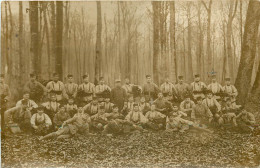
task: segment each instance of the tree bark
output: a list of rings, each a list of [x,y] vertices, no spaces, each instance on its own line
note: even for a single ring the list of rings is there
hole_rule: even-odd
[[[56,72],[60,75],[61,79],[63,79],[63,75],[62,60],[62,43],[63,37],[62,39],[63,33],[63,2],[61,1],[57,1],[56,4],[56,36]]]
[[[20,81],[19,85],[22,86],[23,82],[23,80],[25,77],[25,67],[26,63],[25,59],[23,55],[23,51],[24,37],[23,33],[24,29],[23,24],[23,2],[21,1],[19,1],[19,65],[20,73],[19,78],[20,76],[19,83]]]
[[[101,2],[99,1],[95,2],[97,3],[97,27],[96,44],[96,49],[95,66],[95,83],[97,83],[101,74],[100,73],[101,57],[101,39],[102,27],[101,10]]]
[[[170,77],[171,76],[173,81],[176,81],[177,77],[177,70],[176,53],[175,36],[175,3],[176,2],[172,1],[168,3],[170,3],[170,43],[171,63],[170,70],[171,68],[171,73]]]
[[[255,58],[256,53],[256,49],[257,37],[259,25],[260,5],[260,3],[256,1],[252,0],[249,3],[247,13],[245,26],[243,39],[242,52],[240,60],[239,68],[237,78],[235,84],[235,85],[239,92],[238,98],[237,99],[239,104],[240,104],[244,105],[248,97],[248,93],[250,89],[251,78],[252,74],[253,66]]]
[[[153,78],[155,83],[158,83],[159,81],[159,67],[158,63],[159,59],[159,42],[160,44],[159,37],[159,8],[160,2],[156,2],[154,1],[152,2],[153,12]]]
[[[39,46],[39,32],[38,28],[39,24],[38,15],[38,1],[31,1],[29,2],[30,12],[30,16],[29,14],[30,19],[30,23],[31,39],[31,50],[30,48],[31,54],[31,59],[32,71],[38,75],[39,75],[39,71],[40,65],[38,56]]]

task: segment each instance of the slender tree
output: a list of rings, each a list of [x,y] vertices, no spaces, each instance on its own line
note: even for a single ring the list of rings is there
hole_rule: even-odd
[[[99,76],[100,78],[101,72],[101,66],[100,68],[101,62],[101,56],[102,52],[101,45],[102,26],[101,9],[101,2],[99,1],[95,2],[97,3],[97,27],[96,44],[96,49],[95,66],[95,83],[97,83]]]
[[[26,63],[23,51],[24,43],[24,34],[23,30],[24,32],[23,19],[23,2],[21,1],[19,1],[19,60],[20,64],[19,65],[20,70],[20,74],[19,78],[20,76],[19,83],[21,87],[23,83],[23,79],[25,76],[24,77],[25,71],[25,65]]]
[[[173,1],[171,1],[169,2],[170,6],[170,43],[171,63],[171,67],[170,65],[171,70],[169,71],[171,71],[170,76],[172,77],[173,81],[176,81],[177,77],[177,70],[176,53],[175,36],[175,30],[176,32],[175,27],[175,2]]]
[[[61,1],[57,1],[56,4],[56,36],[56,72],[60,74],[61,78],[62,78],[63,73],[62,62],[62,56],[63,54],[62,49],[62,45],[63,37],[62,39],[63,33],[63,2]]]

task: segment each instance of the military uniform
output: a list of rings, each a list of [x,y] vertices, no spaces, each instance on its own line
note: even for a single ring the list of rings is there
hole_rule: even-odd
[[[50,130],[50,127],[52,124],[50,117],[46,114],[44,113],[41,115],[40,115],[37,113],[35,113],[31,118],[31,123],[32,127],[37,126],[38,128],[39,129],[34,129],[35,133],[38,135],[43,135],[47,134]]]
[[[77,95],[78,88],[78,84],[74,83],[67,83],[64,85],[65,91],[67,98],[74,98],[75,99]]]
[[[200,81],[198,82],[192,82],[191,85],[193,96],[194,99],[198,99],[196,98],[199,97],[205,98],[205,96],[203,92],[207,89],[207,87],[205,83]]]
[[[192,100],[188,101],[184,100],[185,101],[182,101],[180,105],[180,109],[181,111],[186,113],[187,115],[186,119],[190,120],[191,118],[191,114],[192,110],[195,105],[195,104]]]
[[[219,115],[221,110],[221,106],[215,98],[205,98],[202,103],[210,109],[208,110],[210,110],[214,117],[216,117],[217,113]]]
[[[157,111],[158,111],[166,115],[168,115],[168,112],[171,111],[172,108],[171,103],[172,102],[170,102],[164,98],[157,98],[154,102],[153,104],[155,105]]]
[[[47,85],[46,87],[48,91],[48,93],[51,93],[56,95],[56,98],[58,102],[62,101],[64,97],[66,97],[65,87],[64,86],[63,82],[59,81],[55,82],[56,81],[50,81]]]
[[[65,105],[66,112],[68,112],[71,118],[72,117],[77,113],[77,105],[75,104],[69,104],[69,103]]]
[[[30,110],[35,109],[39,106],[34,102],[34,101],[29,99],[27,105],[27,106]],[[21,106],[22,104],[22,102],[24,99],[20,100],[16,103],[16,106]]]
[[[141,111],[136,111],[138,112],[132,111],[130,111],[125,118],[128,121],[132,123],[137,127],[141,129],[141,128],[145,127],[145,126],[148,121],[148,119],[143,115]]]
[[[93,99],[93,97],[95,93],[95,85],[93,83],[87,82],[89,83],[81,83],[83,84],[79,85],[78,90],[78,97],[83,100],[83,101],[85,104],[91,102]]]
[[[11,93],[8,85],[2,82],[0,84],[0,97],[1,101],[0,99],[1,108],[0,106],[1,112],[1,128],[4,129],[4,121],[5,123],[4,112],[6,111],[7,107],[8,100],[10,99]],[[3,76],[5,75],[1,74],[1,78],[5,77]]]
[[[192,110],[191,117],[192,120],[196,120],[201,124],[207,124],[209,123],[209,119],[210,121],[213,117],[213,115],[210,110],[206,105],[202,104],[196,104],[193,108]]]
[[[60,112],[56,113],[53,119],[53,123],[55,130],[56,130],[62,126],[63,122],[69,119],[70,118],[71,118],[69,114],[70,113],[64,112]]]
[[[186,116],[186,114],[181,111],[177,110],[179,111],[173,111],[168,117],[167,115],[166,122],[166,130],[170,130],[171,129],[175,130],[182,129],[180,130],[185,130],[189,128],[189,124],[190,125],[194,124],[190,121],[183,119],[182,116]]]
[[[164,82],[160,87],[161,92],[163,93],[164,97],[167,97],[171,95],[176,95],[177,93],[177,91],[174,85],[170,82]]]
[[[145,116],[148,120],[147,125],[147,127],[154,130],[159,130],[157,129],[163,128],[163,126],[165,122],[166,115],[163,114],[157,111],[150,111],[146,113]]]
[[[152,101],[152,102],[156,99],[157,95],[157,94],[159,91],[159,90],[158,86],[154,83],[146,83],[143,87],[143,93],[145,97],[147,103],[148,102]]]
[[[96,104],[90,103],[86,105],[83,107],[83,109],[87,114],[91,116],[97,114],[99,110],[99,104]]]
[[[255,117],[252,113],[245,111],[244,113],[243,111],[238,115],[236,117],[235,125],[237,125],[240,130],[244,132],[250,132],[254,129],[253,125],[254,126],[256,122]]]
[[[215,82],[208,85],[208,90],[210,90],[213,94],[215,99],[220,99],[220,95],[222,91],[223,93],[223,89],[222,86],[217,82]]]
[[[60,105],[61,104],[56,101],[49,101],[41,104],[43,105],[41,106],[45,107],[46,111],[45,111],[47,115],[51,118],[52,121],[55,115],[58,111]]]
[[[188,84],[186,83],[177,83],[175,86],[175,87],[177,91],[177,97],[179,101],[180,102],[184,100],[185,95],[189,94],[190,92],[190,88]]]
[[[124,104],[124,103],[127,99],[127,95],[125,90],[121,87],[116,87],[112,89],[111,94],[111,102],[119,107],[119,111],[120,110],[123,108]]]
[[[45,91],[47,91],[47,90],[40,82],[36,81],[29,81],[25,84],[24,89],[25,92],[29,92],[30,96],[31,99],[37,102],[41,101],[41,99]]]

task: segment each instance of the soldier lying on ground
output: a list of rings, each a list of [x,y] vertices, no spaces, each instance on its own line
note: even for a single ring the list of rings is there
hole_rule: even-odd
[[[88,114],[84,113],[84,111],[82,107],[82,105],[81,104],[78,108],[78,112],[75,114],[73,118],[69,119],[63,123],[62,127],[60,128],[55,132],[49,134],[43,137],[39,137],[41,138],[38,140],[42,140],[52,138],[62,139],[65,138],[69,138],[73,136],[77,133],[83,134],[84,135],[88,135],[89,133],[89,128],[90,118]]]
[[[242,107],[242,111],[235,117],[235,126],[236,126],[243,132],[249,132],[253,131],[255,124],[256,124],[255,117],[253,114],[247,111]]]
[[[166,122],[166,131],[175,131],[179,130],[181,132],[185,132],[183,131],[190,129],[188,128],[193,128],[206,132],[210,133],[214,132],[210,130],[203,126],[199,124],[198,123],[183,119],[182,117],[187,115],[186,114],[178,110],[178,106],[176,105],[174,106],[173,107],[173,111],[170,116],[167,117]]]
[[[46,135],[50,130],[50,128],[52,124],[51,120],[48,115],[44,113],[44,108],[43,106],[39,106],[37,109],[37,113],[34,114],[31,118],[31,125],[34,130],[35,134],[40,135]]]
[[[27,105],[28,105],[28,100],[22,100],[20,104],[15,107],[11,108],[6,111],[5,111],[4,115],[5,123],[5,127],[10,128],[10,131],[13,133],[19,133],[21,132],[20,128],[21,129],[24,131],[30,130],[31,127],[30,126],[31,112]]]

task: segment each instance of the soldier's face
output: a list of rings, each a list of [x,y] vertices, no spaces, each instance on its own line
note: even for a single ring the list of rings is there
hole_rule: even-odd
[[[186,98],[185,101],[188,102],[190,101],[190,98]]]
[[[65,112],[65,108],[63,107],[61,107],[60,110],[60,112],[64,113]]]
[[[150,83],[151,81],[151,77],[147,77],[147,82]]]
[[[202,100],[198,100],[197,102],[198,104],[202,104]]]
[[[95,106],[98,102],[98,100],[93,100],[92,102]]]
[[[78,107],[78,111],[79,113],[83,113],[83,107]]]
[[[69,77],[68,80],[68,82],[73,82],[73,77]]]
[[[36,79],[35,75],[34,77],[32,77],[30,78],[33,83]]]
[[[84,80],[85,83],[89,82],[89,77],[85,77]]]
[[[134,98],[133,97],[129,97],[129,100],[128,98],[129,102],[133,102],[134,100]]]
[[[56,101],[56,96],[51,96],[51,101]]]
[[[232,83],[230,81],[226,81],[226,85],[230,85]]]
[[[179,79],[179,83],[183,83],[183,79]]]
[[[201,81],[200,80],[200,77],[196,77],[195,80],[197,82]]]
[[[38,114],[42,115],[44,111],[41,109],[42,110],[38,110]]]
[[[116,113],[117,113],[119,109],[116,107],[114,109],[113,107],[113,112]]]
[[[145,98],[143,97],[142,96],[140,100],[143,104],[145,102]]]
[[[105,113],[105,109],[100,109],[100,113]]]
[[[106,98],[105,101],[105,102],[109,103],[107,102],[110,102],[110,98]]]
[[[166,77],[165,82],[169,82],[169,78],[167,78]]]
[[[159,98],[163,98],[163,94],[161,93],[159,93],[158,96]]]
[[[126,85],[127,84],[131,83],[130,82],[130,81],[127,77],[125,80]]]
[[[74,102],[74,100],[73,99],[69,99],[68,102],[69,104],[73,104]]]
[[[121,85],[121,83],[120,82],[116,82],[115,85],[116,87],[120,87]]]
[[[214,84],[216,82],[216,78],[213,78],[212,81]]]
[[[231,105],[231,101],[230,100],[226,102],[228,104],[226,105]]]
[[[54,81],[58,81],[59,80],[59,76],[57,75],[55,75],[53,79]]]
[[[104,80],[100,80],[100,83],[101,85],[105,83],[105,81]]]
[[[138,106],[134,106],[134,108],[133,108],[135,112],[139,111],[139,107]]]
[[[27,93],[23,95],[24,100],[25,99],[29,99],[29,93]]]
[[[208,98],[212,98],[213,94],[212,96],[212,93],[209,93],[208,96]]]
[[[174,106],[173,109],[173,111],[178,111],[178,107],[176,106]]]

